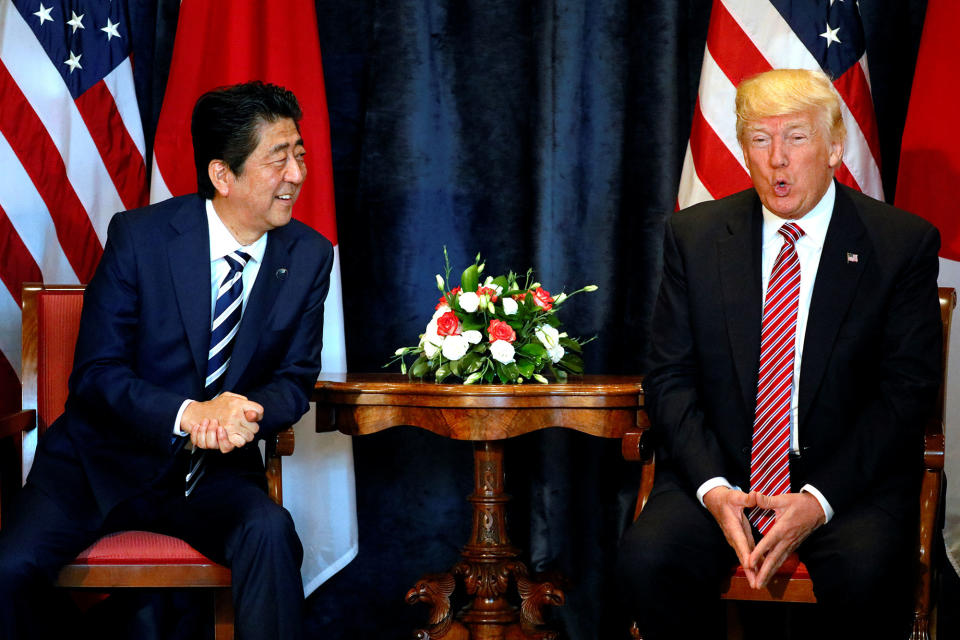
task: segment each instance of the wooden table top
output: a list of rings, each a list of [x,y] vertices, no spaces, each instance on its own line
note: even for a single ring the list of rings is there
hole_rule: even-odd
[[[323,374],[315,387],[313,398],[318,404],[318,431],[338,430],[353,435],[363,435],[400,425],[414,425],[454,439],[471,440],[498,440],[553,426],[573,429],[601,437],[621,437],[627,429],[646,424],[647,418],[643,410],[641,377],[596,375],[572,377],[565,384],[478,385],[444,384],[409,380],[405,375],[396,373]]]

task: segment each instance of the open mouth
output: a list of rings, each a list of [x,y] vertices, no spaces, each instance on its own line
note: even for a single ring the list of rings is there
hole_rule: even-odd
[[[784,196],[788,194],[790,190],[790,186],[785,180],[781,179],[774,182],[773,187],[775,194],[779,196]]]

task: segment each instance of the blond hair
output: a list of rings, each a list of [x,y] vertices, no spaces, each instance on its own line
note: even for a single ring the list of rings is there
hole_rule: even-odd
[[[744,133],[748,126],[764,118],[812,111],[817,128],[821,128],[827,133],[826,138],[832,142],[843,142],[846,131],[842,118],[840,98],[827,75],[821,71],[801,69],[776,69],[752,76],[742,81],[736,91],[736,135],[742,146],[744,141]]]

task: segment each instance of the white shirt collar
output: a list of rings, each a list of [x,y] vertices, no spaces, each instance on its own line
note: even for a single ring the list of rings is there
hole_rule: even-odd
[[[836,196],[836,185],[832,179],[827,190],[819,202],[806,214],[801,219],[791,221],[798,224],[803,230],[805,235],[801,240],[811,242],[822,248],[833,212]],[[765,244],[778,237],[779,228],[788,221],[762,207],[763,223],[763,243]]]
[[[211,200],[207,198],[205,202],[210,242],[210,258],[211,262],[221,259],[228,254],[237,250],[241,250],[248,254],[254,262],[261,262],[266,248],[268,234],[264,233],[254,242],[249,245],[241,245],[233,236],[217,214]]]

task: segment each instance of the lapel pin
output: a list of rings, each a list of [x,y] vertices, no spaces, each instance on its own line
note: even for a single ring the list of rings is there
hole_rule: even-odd
[[[846,255],[846,261],[848,264],[851,263],[858,263],[859,256],[855,253],[847,252]]]
[[[275,272],[275,276],[278,280],[282,281],[286,279],[288,272],[287,268],[280,268]]]

